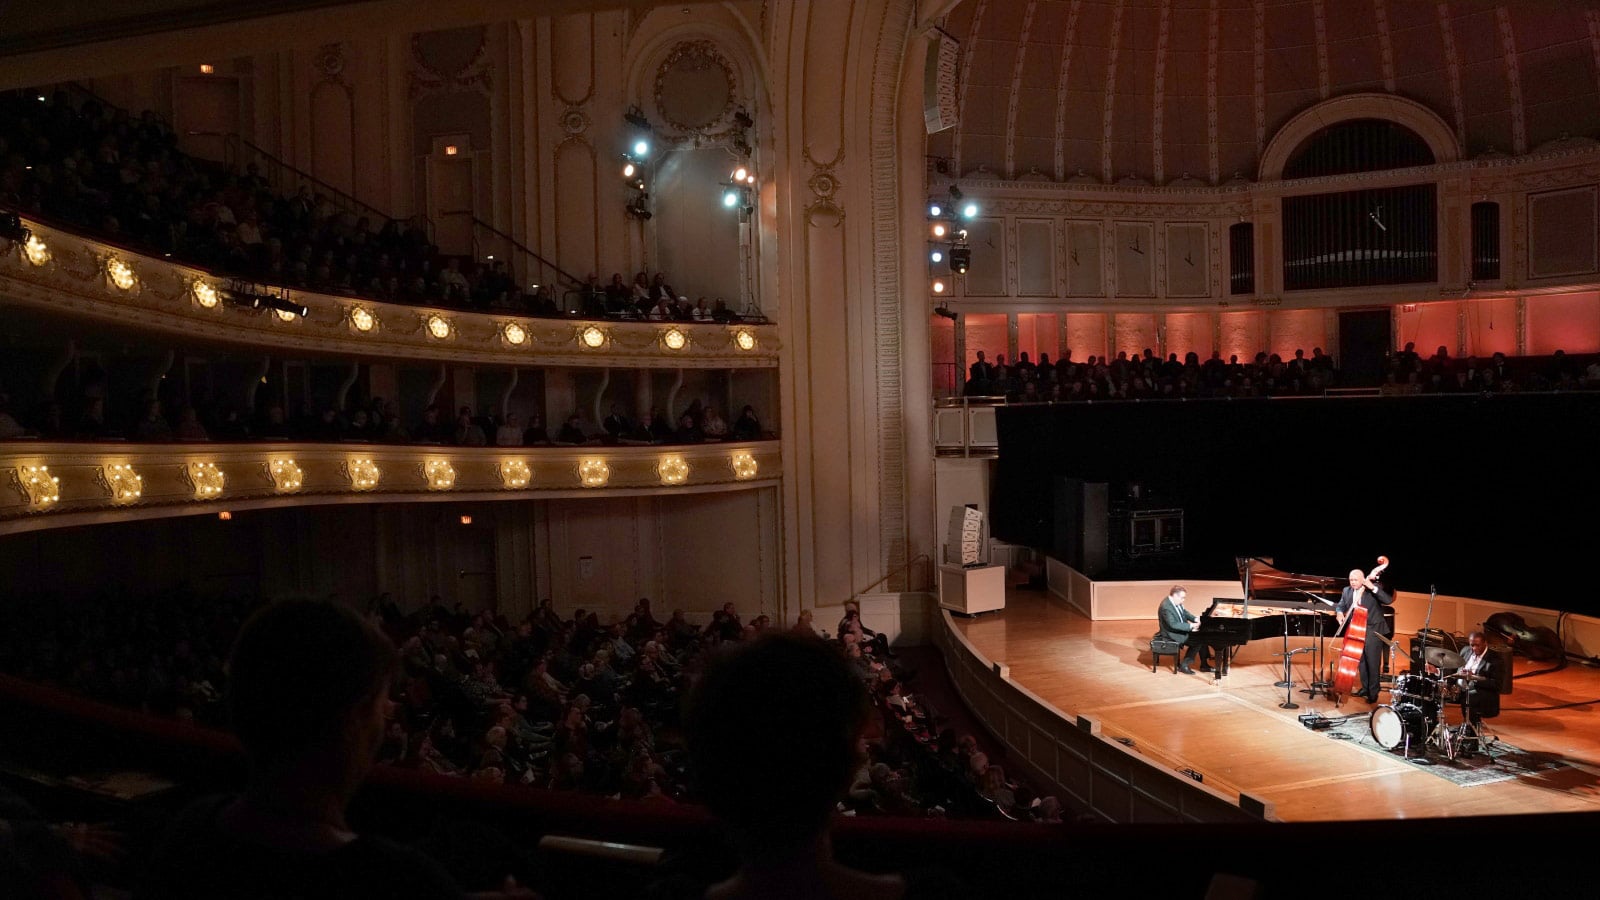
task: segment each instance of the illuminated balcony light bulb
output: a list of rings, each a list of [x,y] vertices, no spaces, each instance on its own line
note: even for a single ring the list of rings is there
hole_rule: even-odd
[[[222,494],[226,485],[226,475],[212,462],[193,462],[188,464],[187,469],[189,480],[193,486],[197,500],[207,500],[216,498]]]
[[[292,311],[280,309],[275,309],[274,314],[278,320],[287,323],[296,322],[300,318],[298,314]]]
[[[663,484],[674,485],[684,484],[687,479],[690,471],[687,463],[681,455],[670,455],[662,459],[656,468]]]
[[[436,314],[428,316],[426,323],[426,328],[430,336],[436,339],[443,340],[449,338],[452,332],[452,324],[442,316]]]
[[[581,484],[585,487],[601,487],[607,483],[611,474],[611,469],[604,459],[598,458],[586,458],[580,461],[578,472]]]
[[[520,489],[525,487],[531,482],[531,471],[526,461],[519,459],[506,459],[500,464],[499,471],[502,481],[507,488]]]
[[[425,474],[430,490],[447,490],[452,489],[456,479],[456,471],[447,460],[437,459],[431,459],[425,463]]]
[[[352,490],[365,491],[375,488],[381,480],[382,475],[381,470],[370,458],[358,458],[349,460],[346,464],[346,471],[351,483]]]
[[[193,288],[193,293],[197,304],[205,309],[213,309],[217,307],[220,301],[220,297],[216,289],[208,283],[203,281],[196,281]]]
[[[35,267],[43,266],[52,258],[47,245],[35,235],[30,235],[23,247],[24,257]]]
[[[737,479],[744,480],[755,477],[759,470],[759,466],[753,455],[747,451],[738,451],[731,456],[730,463]]]
[[[142,478],[130,465],[120,464],[113,464],[102,467],[102,477],[111,494],[114,503],[130,503],[139,500],[142,495]]]
[[[749,351],[754,349],[757,343],[754,333],[746,329],[739,329],[734,336],[735,343],[738,348],[743,351]]]
[[[595,326],[588,326],[581,331],[580,338],[584,346],[593,349],[599,349],[605,342],[605,333],[599,328]]]
[[[367,333],[371,332],[377,325],[377,318],[372,312],[364,307],[354,307],[350,313],[350,323],[358,332]]]
[[[734,181],[742,182],[747,180],[749,173],[748,169],[744,166],[739,166],[734,171],[732,177]]]
[[[676,328],[672,328],[665,332],[662,338],[663,344],[669,349],[674,351],[683,349],[686,345],[687,341],[687,337],[684,332]]]
[[[17,479],[27,499],[29,510],[36,511],[46,509],[60,500],[59,478],[50,475],[47,466],[27,466],[19,469],[17,473]]]
[[[133,269],[126,263],[118,259],[113,259],[107,262],[107,272],[110,279],[117,288],[124,291],[132,289],[136,283],[136,279]]]
[[[519,324],[513,322],[505,324],[502,330],[503,338],[508,345],[515,346],[520,346],[526,342],[528,334],[525,328]]]
[[[270,477],[276,489],[281,492],[292,492],[300,489],[304,479],[303,472],[293,458],[275,458],[270,460],[268,465]]]

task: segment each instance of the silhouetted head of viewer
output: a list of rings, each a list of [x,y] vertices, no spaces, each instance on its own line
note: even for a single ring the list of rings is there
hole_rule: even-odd
[[[867,691],[835,646],[815,637],[785,633],[768,633],[747,644],[736,644],[712,661],[686,701],[685,727],[696,790],[710,810],[730,826],[744,856],[763,856],[809,842],[826,829],[829,818],[860,764],[859,740],[870,712]]]
[[[229,660],[229,719],[249,758],[255,780],[292,781],[350,798],[373,766],[385,731],[391,681],[397,669],[398,654],[390,640],[346,607],[321,600],[283,600],[262,608],[242,628]]]

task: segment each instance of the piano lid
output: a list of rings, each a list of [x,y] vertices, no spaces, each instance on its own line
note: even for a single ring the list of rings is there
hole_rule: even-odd
[[[1331,601],[1338,600],[1347,579],[1334,576],[1308,575],[1283,571],[1273,566],[1271,558],[1255,557],[1236,557],[1241,583],[1245,587],[1247,601],[1273,599],[1302,601],[1313,598]]]

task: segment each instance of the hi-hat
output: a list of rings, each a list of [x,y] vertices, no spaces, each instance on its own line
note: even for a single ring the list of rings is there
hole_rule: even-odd
[[[1425,663],[1442,668],[1459,668],[1464,664],[1464,660],[1459,654],[1444,647],[1436,647],[1425,650]]]

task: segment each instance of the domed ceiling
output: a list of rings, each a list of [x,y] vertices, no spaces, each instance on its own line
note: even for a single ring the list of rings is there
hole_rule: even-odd
[[[1464,156],[1523,153],[1556,141],[1600,134],[1600,3],[1529,2],[1502,4],[1401,0],[964,0],[939,24],[959,42],[958,125],[929,136],[929,154],[949,159],[954,173],[1025,180],[1221,184],[1239,177],[1254,179],[1266,144],[1290,118],[1325,99],[1353,93],[1391,93],[1420,102],[1453,129]]]

